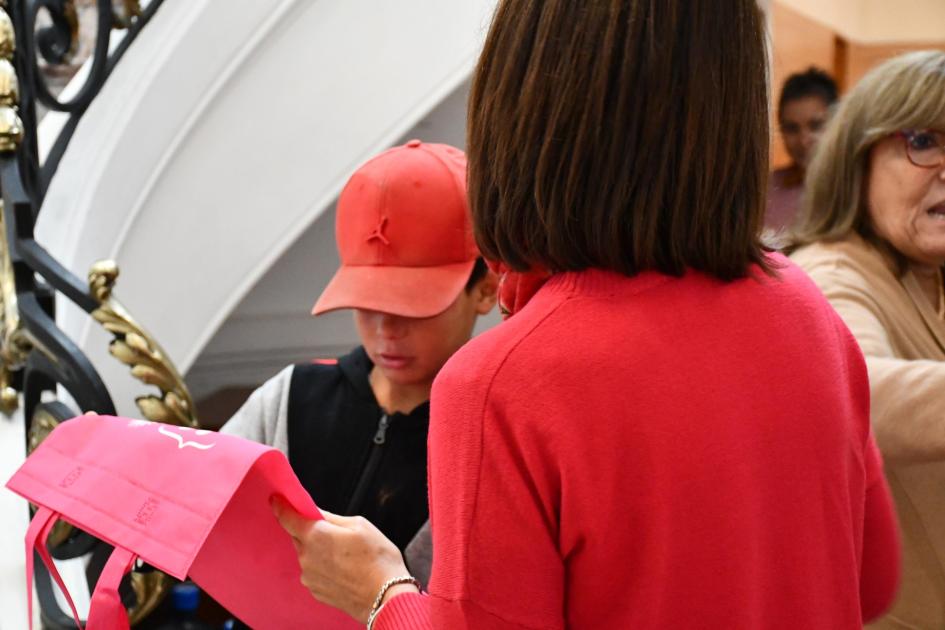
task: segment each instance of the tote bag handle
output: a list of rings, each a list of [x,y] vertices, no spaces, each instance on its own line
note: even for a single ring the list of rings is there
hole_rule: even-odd
[[[86,625],[86,630],[129,630],[129,622],[126,609],[122,603],[118,590],[119,585],[122,579],[131,569],[136,557],[132,552],[120,547],[115,547],[104,567],[98,579],[91,599],[90,610]]]
[[[47,549],[47,538],[59,515],[46,507],[40,506],[31,520],[26,537],[26,568],[29,626],[31,630],[33,621],[32,602],[34,563],[34,556],[38,554],[68,602],[72,614],[78,629],[95,630],[129,630],[129,623],[127,614],[118,592],[118,587],[122,578],[131,568],[136,556],[125,548],[115,547],[99,577],[91,599],[89,617],[84,627],[81,622],[74,603]]]

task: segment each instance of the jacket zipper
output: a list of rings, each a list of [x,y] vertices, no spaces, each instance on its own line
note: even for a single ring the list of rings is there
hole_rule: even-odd
[[[386,433],[390,425],[390,419],[386,413],[379,419],[372,446],[370,455],[349,502],[346,514],[353,515],[360,512],[369,485],[375,476],[386,440]]]

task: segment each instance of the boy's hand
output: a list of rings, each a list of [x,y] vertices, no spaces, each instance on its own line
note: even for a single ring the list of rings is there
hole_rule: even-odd
[[[343,611],[362,623],[366,623],[374,600],[383,584],[389,579],[408,574],[399,549],[372,524],[362,517],[343,517],[322,511],[325,520],[312,521],[303,517],[278,497],[272,499],[272,509],[281,526],[290,534],[296,549],[301,570],[301,582],[316,599]]]

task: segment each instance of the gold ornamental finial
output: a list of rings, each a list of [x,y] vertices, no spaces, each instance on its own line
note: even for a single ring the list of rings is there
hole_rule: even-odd
[[[18,80],[13,65],[8,61],[4,59],[0,59],[0,106],[13,108],[17,106],[19,99],[19,89]]]
[[[0,370],[0,398],[0,411],[5,415],[10,416],[18,408],[19,402],[19,393],[9,384],[10,376],[8,370]]]
[[[120,273],[120,271],[115,261],[111,260],[102,260],[93,264],[89,272],[88,277],[90,289],[95,299],[101,303],[110,298],[111,292]]]
[[[17,303],[15,280],[7,241],[2,199],[0,202],[0,412],[9,417],[18,407],[18,393],[12,386],[13,372],[23,366],[29,353],[33,347],[33,343],[25,329],[21,325]]]
[[[15,33],[12,21],[5,10],[0,9],[0,58],[8,60],[12,60],[16,47]]]
[[[23,124],[14,108],[3,105],[0,109],[0,152],[11,152],[16,150],[23,138],[24,132]]]

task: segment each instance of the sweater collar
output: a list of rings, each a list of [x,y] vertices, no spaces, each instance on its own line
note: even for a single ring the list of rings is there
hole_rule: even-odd
[[[671,281],[674,277],[651,271],[643,272],[634,276],[626,276],[616,272],[608,270],[592,268],[580,271],[557,273],[548,280],[545,286],[549,292],[570,294],[574,295],[601,296],[611,295],[616,291],[638,293]]]

